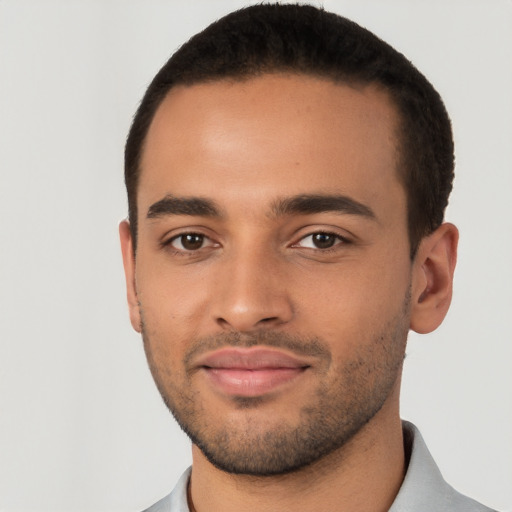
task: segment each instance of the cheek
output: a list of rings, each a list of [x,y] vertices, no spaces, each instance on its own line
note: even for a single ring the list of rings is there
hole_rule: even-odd
[[[376,332],[402,308],[404,297],[408,289],[410,277],[410,266],[407,243],[400,251],[397,243],[389,243],[380,248],[366,248],[334,264],[285,262],[278,272],[265,282],[269,292],[281,294],[283,299],[291,303],[295,314],[293,321],[289,328],[306,335],[311,334],[335,340],[341,335],[351,339],[359,338],[369,332]],[[183,265],[172,268],[165,259],[141,252],[138,256],[136,272],[137,291],[142,310],[143,320],[153,339],[156,335],[161,345],[172,340],[174,351],[182,350],[187,341],[210,334],[217,328],[213,316],[219,298],[230,284],[229,279],[220,278],[225,275],[221,261],[207,265]]]
[[[377,261],[365,261],[359,260],[347,261],[322,273],[318,273],[313,270],[303,272],[300,278],[301,285],[295,288],[296,306],[299,320],[303,322],[302,328],[311,327],[313,332],[328,339],[336,339],[340,337],[357,340],[372,332],[377,332],[385,327],[390,320],[402,312],[405,297],[410,285],[410,263],[408,259],[399,262],[394,254],[394,264],[381,258]]]
[[[155,258],[145,260],[141,257],[137,267],[136,274],[137,292],[143,319],[149,334],[174,340],[175,343],[181,343],[184,338],[189,338],[199,332],[201,324],[201,318],[204,314],[206,306],[211,296],[211,289],[204,273],[194,275],[189,272],[178,271],[170,269],[168,265],[157,262]]]

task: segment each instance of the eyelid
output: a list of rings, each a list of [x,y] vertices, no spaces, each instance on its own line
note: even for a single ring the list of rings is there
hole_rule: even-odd
[[[344,230],[338,229],[334,227],[317,225],[318,226],[307,226],[306,228],[300,229],[294,238],[295,240],[291,245],[291,247],[303,247],[299,244],[304,240],[317,234],[323,234],[332,236],[339,240],[329,249],[332,249],[340,245],[346,245],[354,243],[354,236]],[[304,247],[304,248],[326,252],[327,249],[323,249],[311,247],[312,248]]]
[[[204,249],[215,247],[219,247],[221,244],[216,241],[214,237],[206,233],[206,229],[200,226],[189,226],[168,232],[160,239],[159,244],[162,249],[171,250],[178,254],[184,254],[184,255],[196,253]],[[198,249],[194,250],[176,247],[173,244],[174,241],[187,235],[195,235],[203,237],[204,240],[209,242]]]
[[[209,247],[215,246],[215,244],[211,238],[207,236],[200,233],[195,233],[189,232],[191,233],[182,233],[171,237],[166,244],[171,246],[175,249],[185,252],[196,252],[202,249]],[[182,247],[177,247],[173,245],[174,242],[181,239],[188,235],[192,235],[202,237],[203,244],[197,249],[186,249],[181,242]]]
[[[343,245],[350,243],[347,239],[339,235],[340,234],[324,231],[316,231],[300,238],[292,247],[300,247],[312,250],[325,252],[331,250],[335,250],[338,246]],[[328,247],[323,248],[319,247],[315,247],[312,240],[310,245],[302,245],[301,243],[310,238],[312,239],[317,234],[320,234],[330,236],[336,239],[332,245]]]

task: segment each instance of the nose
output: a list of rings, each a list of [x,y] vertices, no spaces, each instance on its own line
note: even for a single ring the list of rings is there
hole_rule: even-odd
[[[215,322],[225,330],[234,330],[240,332],[248,332],[264,328],[278,327],[287,323],[293,318],[294,310],[289,293],[289,284],[286,277],[286,269],[275,255],[263,254],[264,251],[255,251],[252,246],[245,251],[238,251],[224,262],[222,270],[217,274],[217,292],[215,296],[213,310]]]

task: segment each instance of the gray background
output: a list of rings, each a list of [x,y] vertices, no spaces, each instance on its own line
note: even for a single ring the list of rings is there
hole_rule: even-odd
[[[127,214],[122,177],[123,143],[133,112],[150,79],[175,48],[208,23],[247,1],[47,0],[0,0],[0,511],[138,511],[167,493],[190,460],[189,445],[163,406],[146,367],[140,340],[129,326],[116,224]],[[402,415],[418,424],[446,478],[457,488],[500,510],[512,510],[512,340],[510,324],[512,313],[512,65],[512,3],[508,0],[397,1],[342,0],[324,2],[325,7],[355,19],[405,53],[431,80],[443,96],[453,119],[457,148],[457,179],[447,218],[460,226],[461,240],[453,306],[443,326],[430,336],[411,336],[403,386]]]

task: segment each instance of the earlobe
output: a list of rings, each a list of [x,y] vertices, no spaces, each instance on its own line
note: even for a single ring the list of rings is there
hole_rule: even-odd
[[[132,236],[129,222],[127,220],[123,220],[119,226],[119,231],[124,268],[126,281],[127,295],[131,323],[133,327],[137,332],[141,332],[141,321],[139,305],[136,288],[135,275],[135,255]]]
[[[451,302],[454,272],[457,254],[458,230],[453,224],[445,223],[432,233],[421,241],[413,265],[412,305],[411,310],[411,329],[419,333],[427,333],[436,329],[442,322],[447,312]]]

